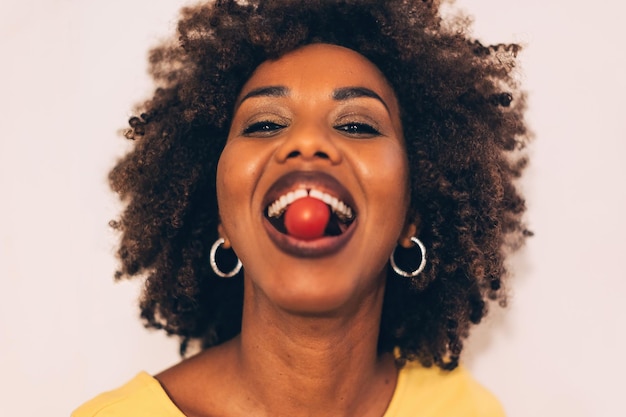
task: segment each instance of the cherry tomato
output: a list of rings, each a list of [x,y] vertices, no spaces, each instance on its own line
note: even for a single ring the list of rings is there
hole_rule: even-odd
[[[310,197],[306,197],[297,200],[290,205],[287,209],[284,216],[285,226],[289,235],[304,240],[312,240],[322,237],[330,217],[330,211],[328,206],[323,202],[317,199]]]

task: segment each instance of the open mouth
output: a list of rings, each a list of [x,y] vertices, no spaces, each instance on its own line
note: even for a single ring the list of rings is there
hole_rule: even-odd
[[[326,224],[320,224],[302,225],[306,228],[317,228],[320,232],[313,235],[311,239],[315,238],[330,237],[342,235],[350,226],[355,220],[355,211],[350,205],[333,195],[315,188],[300,188],[286,192],[281,195],[270,203],[265,210],[265,216],[273,227],[281,233],[288,235],[294,235],[293,230],[286,224],[285,219],[289,210],[298,210],[304,200],[311,201],[313,205],[319,207],[322,202],[329,214],[323,220],[315,219],[311,219],[306,216],[300,221],[305,222],[316,222],[325,221]]]
[[[358,227],[359,219],[358,207],[350,191],[334,175],[319,171],[291,171],[277,179],[267,191],[261,203],[263,222],[270,240],[283,252],[299,258],[316,258],[333,255],[341,251],[352,239]]]

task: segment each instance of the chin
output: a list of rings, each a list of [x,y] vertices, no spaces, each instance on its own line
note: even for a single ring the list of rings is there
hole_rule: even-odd
[[[334,317],[341,314],[350,304],[350,297],[330,297],[326,295],[322,297],[313,297],[309,294],[298,297],[291,297],[287,300],[279,300],[276,304],[283,310],[294,315],[310,317]]]
[[[375,301],[383,289],[382,281],[365,283],[354,280],[343,279],[339,283],[334,275],[331,282],[320,282],[319,277],[312,279],[290,279],[289,285],[278,285],[273,288],[267,288],[264,292],[270,301],[284,311],[297,315],[326,317],[341,314],[348,314],[352,311],[357,309],[369,300]]]

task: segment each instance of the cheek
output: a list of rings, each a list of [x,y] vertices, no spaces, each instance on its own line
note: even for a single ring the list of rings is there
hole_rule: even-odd
[[[230,200],[228,197],[229,191],[231,187],[229,179],[232,178],[233,167],[231,165],[232,158],[229,157],[228,144],[224,149],[218,161],[216,176],[216,190],[219,210],[221,215],[225,208],[225,204]]]
[[[390,214],[402,214],[406,211],[409,201],[409,188],[408,183],[409,179],[408,162],[405,150],[401,144],[393,142],[393,146],[382,146],[370,153],[370,163],[366,164],[361,163],[361,169],[364,173],[364,177],[367,183],[371,185],[371,197],[378,198],[381,203],[388,208]]]
[[[228,229],[230,217],[235,216],[236,209],[241,206],[243,195],[247,188],[246,182],[247,172],[247,164],[241,162],[240,153],[237,147],[227,143],[222,153],[218,162],[216,180],[216,187],[220,219]]]
[[[227,142],[218,162],[216,180],[216,185],[218,204],[221,221],[228,232],[232,233],[237,225],[247,221],[257,185],[267,158],[264,152],[258,146],[237,140]]]

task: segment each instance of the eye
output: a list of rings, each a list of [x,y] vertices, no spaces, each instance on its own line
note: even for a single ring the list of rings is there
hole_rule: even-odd
[[[357,122],[352,122],[333,127],[337,130],[343,132],[348,135],[352,136],[363,137],[370,137],[379,136],[380,132],[375,128],[369,124]]]
[[[243,135],[258,136],[269,136],[278,131],[284,128],[286,126],[269,121],[260,121],[252,124],[246,127],[243,131]]]

